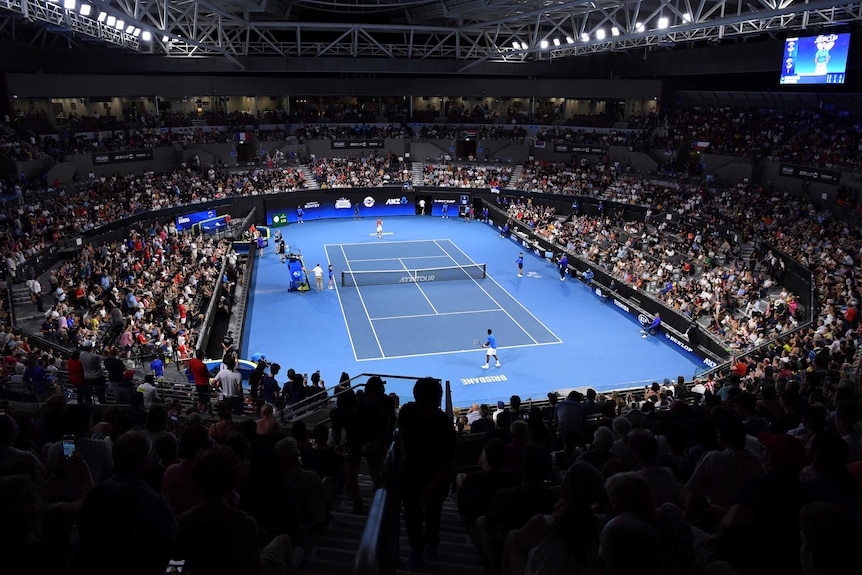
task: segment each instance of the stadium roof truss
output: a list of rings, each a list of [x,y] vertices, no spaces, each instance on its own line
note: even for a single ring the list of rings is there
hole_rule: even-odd
[[[0,0],[0,35],[20,40],[27,22],[38,25],[41,32],[29,33],[28,43],[43,42],[49,33],[57,33],[76,43],[95,41],[132,51],[176,57],[224,57],[242,71],[253,57],[364,58],[403,60],[443,59],[457,62],[457,70],[464,72],[483,62],[523,62],[554,59],[612,51],[624,51],[767,34],[785,33],[809,28],[813,30],[862,20],[862,2],[777,0],[269,0]]]

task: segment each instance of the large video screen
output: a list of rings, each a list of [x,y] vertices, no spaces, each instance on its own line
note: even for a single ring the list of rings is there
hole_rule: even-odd
[[[840,34],[823,34],[816,36],[787,38],[785,42],[780,80],[780,84],[784,85],[823,84],[844,84],[850,38],[850,33]]]

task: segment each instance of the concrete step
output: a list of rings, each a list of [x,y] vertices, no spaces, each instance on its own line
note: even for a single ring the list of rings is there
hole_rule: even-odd
[[[441,530],[440,535],[441,547],[446,546],[462,546],[471,547],[469,537],[462,531],[454,533],[452,532]],[[402,527],[400,536],[403,545],[407,545],[408,539],[407,540],[406,528]]]
[[[441,543],[438,549],[438,562],[443,563],[449,563],[467,566],[482,567],[482,559],[477,553],[472,545],[463,546],[451,545]],[[405,562],[409,554],[409,546],[405,541],[400,546],[401,555]]]
[[[354,570],[352,561],[348,567],[345,563],[324,560],[317,557],[307,557],[302,567],[298,572],[307,575],[346,575]]]
[[[350,548],[347,548],[341,545],[336,540],[335,544],[324,546],[316,543],[311,553],[311,559],[320,559],[329,563],[337,563],[352,566],[355,560],[356,554],[356,545]]]

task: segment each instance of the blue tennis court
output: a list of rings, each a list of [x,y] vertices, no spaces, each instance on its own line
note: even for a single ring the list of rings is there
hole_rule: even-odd
[[[319,369],[328,388],[336,383],[341,372],[438,377],[451,383],[455,405],[496,402],[517,393],[525,399],[544,396],[552,389],[595,387],[598,391],[648,383],[666,377],[693,376],[701,363],[662,338],[642,339],[636,317],[602,301],[582,281],[560,281],[555,264],[526,252],[524,275],[520,278],[514,261],[522,247],[483,223],[425,217],[387,217],[384,238],[377,241],[373,220],[321,220],[281,229],[288,244],[301,251],[307,269],[333,263],[336,289],[305,293],[289,292],[290,273],[270,246],[263,258],[256,258],[241,345],[243,358],[259,352],[286,368],[309,373]],[[485,354],[473,340],[485,341],[488,327],[495,331],[502,367],[484,370]],[[390,379],[386,389],[407,401],[412,398],[412,381]],[[476,264],[486,264],[485,278],[476,270]],[[441,279],[459,273],[465,277],[454,281]],[[435,279],[403,280],[433,274]]]
[[[478,342],[482,343],[490,327],[506,349],[563,343],[559,338],[487,273],[481,262],[475,262],[450,239],[373,242],[324,245],[328,261],[343,273],[338,295],[356,361],[401,358],[476,351]]]

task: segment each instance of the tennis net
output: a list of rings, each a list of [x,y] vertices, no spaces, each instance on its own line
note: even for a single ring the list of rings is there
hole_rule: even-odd
[[[469,264],[471,265],[434,268],[389,270],[342,271],[342,287],[353,287],[369,285],[383,285],[409,283],[423,283],[427,282],[482,279],[486,277],[486,264]]]

